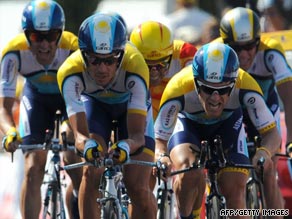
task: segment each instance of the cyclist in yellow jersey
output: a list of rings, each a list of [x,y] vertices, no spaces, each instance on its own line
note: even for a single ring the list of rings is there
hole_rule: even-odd
[[[239,64],[237,56],[233,49],[221,43],[214,42],[204,45],[199,49],[194,57],[192,66],[188,66],[183,69],[170,80],[163,93],[158,116],[155,122],[156,156],[160,156],[162,162],[177,169],[189,167],[199,155],[190,151],[190,146],[196,151],[200,150],[201,140],[211,141],[216,134],[221,136],[224,150],[226,154],[227,161],[236,164],[248,164],[249,160],[243,122],[242,106],[246,107],[251,120],[262,135],[262,146],[254,156],[254,163],[261,157],[265,158],[265,168],[269,168],[272,163],[270,154],[276,151],[275,145],[280,144],[281,139],[276,127],[275,119],[265,103],[261,89],[253,78],[247,73],[239,68]],[[200,209],[205,189],[205,178],[203,170],[198,169],[176,176],[174,184],[174,189],[181,218],[185,219],[200,218]],[[218,176],[220,191],[225,197],[227,202],[227,209],[242,209],[246,208],[245,197],[245,187],[248,176],[248,170],[241,168],[227,168],[221,169]],[[199,210],[192,211],[193,207]]]
[[[113,14],[99,12],[89,17],[81,24],[78,36],[79,50],[71,55],[60,68],[57,75],[59,87],[65,100],[70,123],[74,133],[76,146],[83,155],[85,160],[91,162],[108,154],[114,154],[115,161],[121,163],[126,162],[129,157],[136,160],[154,161],[154,135],[152,109],[149,96],[149,70],[140,52],[132,44],[127,42],[127,35],[124,24]],[[153,168],[136,165],[126,165],[123,170],[125,183],[133,208],[130,218],[135,219],[152,219],[156,218],[157,205],[153,194],[149,186],[150,175]],[[98,218],[100,213],[97,208],[96,198],[100,195],[98,188],[102,170],[90,166],[83,169],[83,175],[79,195],[79,205],[80,215],[82,219]],[[113,120],[118,120],[119,140],[108,148]]]
[[[3,146],[9,152],[14,152],[21,141],[24,144],[42,144],[45,140],[45,130],[54,128],[54,118],[56,110],[61,110],[65,120],[66,116],[65,104],[57,85],[56,73],[59,67],[63,62],[74,50],[78,49],[77,41],[77,37],[73,34],[64,30],[65,20],[63,10],[59,4],[53,1],[45,0],[30,1],[25,7],[22,16],[22,28],[24,32],[18,35],[9,42],[2,52],[1,69],[0,98],[0,129],[5,135],[3,139]],[[27,219],[38,219],[41,207],[41,199],[40,188],[43,178],[47,152],[43,151],[28,152],[24,150],[25,162],[25,170],[21,196],[21,210],[22,218]],[[13,106],[16,99],[17,91],[16,87],[18,74],[25,78],[25,83],[22,92],[20,107],[20,112],[19,131],[16,129],[18,122],[13,119]],[[82,174],[80,170],[69,172],[76,192],[79,186]],[[67,152],[63,154],[66,163],[76,162],[81,159],[72,152]],[[77,191],[76,197],[71,199],[77,203]],[[70,203],[68,201],[69,212],[71,213]],[[78,210],[78,204],[74,210]],[[77,211],[76,219],[79,216]]]
[[[230,45],[236,52],[239,58],[240,67],[249,73],[259,84],[263,92],[266,103],[276,120],[279,133],[281,133],[280,126],[280,111],[278,94],[283,103],[285,112],[285,119],[287,131],[287,153],[292,152],[292,104],[291,100],[292,88],[292,70],[288,64],[281,43],[274,39],[261,37],[259,19],[256,14],[252,10],[245,8],[237,7],[227,12],[222,19],[220,23],[220,30],[221,40],[226,44]],[[283,208],[283,199],[277,181],[276,166],[277,168],[277,157],[271,152],[273,156],[274,166],[265,170],[264,190],[267,204],[267,208],[274,209],[278,209]],[[244,122],[246,125],[247,134],[250,139],[259,134],[248,117],[244,115]],[[275,151],[280,148],[280,144],[274,145]],[[246,109],[243,114],[246,115]]]
[[[150,93],[154,120],[156,119],[162,94],[169,80],[178,72],[187,65],[191,64],[193,57],[197,50],[196,47],[181,40],[174,40],[171,32],[167,26],[157,21],[145,21],[134,28],[130,35],[130,40],[138,49],[142,54],[148,66],[150,75]],[[151,177],[150,185],[153,189],[155,186],[155,177]],[[156,160],[160,159],[156,156]]]
[[[171,78],[185,66],[191,64],[193,57],[197,50],[195,46],[192,45],[181,40],[174,40],[171,32],[168,27],[163,24],[159,22],[153,21],[145,21],[134,28],[130,35],[130,40],[138,49],[142,54],[148,66],[150,73],[150,89],[154,119],[155,120],[157,116],[161,97],[166,85]]]

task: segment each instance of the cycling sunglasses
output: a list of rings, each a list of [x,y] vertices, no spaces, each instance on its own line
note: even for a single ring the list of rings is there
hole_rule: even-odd
[[[44,40],[48,41],[50,43],[58,40],[61,34],[61,31],[59,30],[53,30],[49,31],[28,31],[26,35],[27,35],[27,37],[30,42],[42,42]]]
[[[249,51],[256,47],[259,44],[259,40],[254,40],[256,41],[253,41],[249,43],[242,45],[233,44],[229,44],[230,47],[234,49],[235,52],[241,52],[242,50]]]
[[[211,95],[216,91],[220,95],[230,94],[234,86],[235,82],[231,82],[230,84],[218,87],[214,87],[210,85],[204,84],[204,83],[200,81],[195,79],[195,83],[197,88],[198,88],[198,92],[201,91],[209,95]]]
[[[93,54],[84,53],[85,56],[88,62],[89,63],[93,65],[99,65],[103,63],[107,66],[110,66],[116,63],[117,63],[117,62],[120,57],[121,53],[116,54],[116,55],[104,58],[102,58],[98,57]]]
[[[170,60],[171,60],[170,56],[166,58],[167,59],[162,60],[158,63],[156,63],[152,64],[151,61],[147,60],[146,61],[146,62],[150,71],[151,70],[154,68],[155,68],[155,70],[159,71],[168,69],[170,64]]]

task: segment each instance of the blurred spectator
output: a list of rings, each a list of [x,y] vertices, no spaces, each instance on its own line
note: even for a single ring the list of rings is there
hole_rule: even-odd
[[[214,18],[207,21],[204,25],[201,31],[193,26],[189,25],[178,27],[174,35],[174,39],[179,39],[192,44],[197,47],[199,47],[204,44],[208,43],[217,38],[220,36],[219,29],[220,26],[218,20]]]
[[[257,7],[260,13],[261,20],[260,20],[263,33],[264,32],[271,32],[281,30],[285,30],[290,29],[291,25],[291,21],[292,17],[291,18],[292,6],[292,1],[290,0],[258,0]]]
[[[164,22],[171,30],[174,34],[175,36],[178,29],[179,28],[185,26],[191,26],[195,28],[192,30],[196,30],[199,32],[197,33],[202,33],[202,28],[205,24],[207,22],[210,20],[214,19],[214,16],[198,7],[198,0],[176,0],[177,8],[175,11],[166,16],[166,21]]]
[[[178,27],[176,31],[175,30],[174,38],[177,39],[182,40],[189,43],[194,44],[192,45],[196,46],[201,44],[201,31],[200,31],[195,27],[190,25],[186,25],[184,26]]]
[[[219,33],[220,25],[218,20],[214,18],[215,19],[208,20],[204,25],[202,32],[201,43],[202,45],[210,42],[219,37],[220,37],[220,31]]]

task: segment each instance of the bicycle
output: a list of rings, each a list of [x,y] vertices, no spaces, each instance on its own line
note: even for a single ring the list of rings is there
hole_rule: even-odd
[[[42,219],[47,219],[48,217],[51,219],[66,219],[66,215],[62,189],[63,184],[61,179],[60,170],[61,159],[60,154],[61,151],[75,150],[75,146],[71,146],[67,145],[66,136],[65,132],[61,133],[63,144],[60,144],[59,135],[60,119],[61,115],[60,111],[56,111],[55,137],[52,130],[46,130],[45,143],[43,144],[19,145],[18,149],[22,149],[23,151],[44,150],[48,151],[45,169],[45,175],[42,184],[45,188],[43,203]]]
[[[184,169],[171,172],[171,176],[189,171],[196,169],[205,169],[207,172],[207,186],[209,189],[205,201],[205,215],[207,219],[227,219],[228,217],[221,213],[226,209],[226,199],[219,191],[217,179],[218,172],[223,168],[230,167],[251,169],[255,168],[251,165],[247,164],[234,164],[227,161],[223,150],[221,137],[218,134],[214,139],[212,143],[205,140],[201,142],[201,148],[198,161],[192,164],[191,166]],[[193,152],[198,152],[194,150],[194,149],[190,147]]]
[[[153,167],[158,164],[154,162],[143,161],[137,160],[129,160],[123,164],[115,164],[111,157],[106,157],[98,161],[92,162],[86,162],[86,161],[78,163],[67,165],[62,167],[62,169],[67,170],[78,168],[85,166],[93,166],[97,168],[105,168],[100,181],[99,190],[101,193],[101,198],[97,198],[97,202],[101,207],[101,219],[129,219],[128,212],[128,205],[130,204],[130,200],[126,192],[123,181],[123,176],[121,170],[123,165],[144,165]]]
[[[175,209],[175,199],[174,192],[172,188],[172,179],[170,176],[165,182],[164,180],[161,184],[160,173],[162,170],[162,176],[166,177],[166,167],[158,161],[157,162],[156,164],[157,168],[157,184],[156,197],[158,208],[157,215],[156,219],[174,219],[176,218]]]
[[[259,174],[258,175],[254,169],[250,170],[250,175],[246,185],[246,203],[247,209],[258,209],[258,214],[251,215],[253,219],[264,219],[268,217],[263,215],[262,216],[261,210],[266,208],[263,185],[264,179],[264,164],[265,160],[264,158],[260,158],[257,163],[257,167],[258,166],[260,170]],[[254,142],[249,142],[248,145],[248,149],[250,157],[253,157],[256,151],[256,148],[260,146],[261,142],[261,141],[259,137],[255,137]]]

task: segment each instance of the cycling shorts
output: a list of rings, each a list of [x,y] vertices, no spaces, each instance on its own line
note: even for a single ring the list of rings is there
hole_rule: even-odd
[[[227,161],[231,162],[235,164],[251,164],[248,156],[247,145],[245,137],[245,133],[244,128],[242,122],[242,113],[241,109],[238,109],[227,119],[219,122],[215,124],[202,124],[194,121],[186,117],[184,114],[180,113],[178,115],[177,122],[173,133],[168,143],[168,149],[169,153],[175,146],[180,144],[187,143],[197,145],[200,149],[201,141],[206,140],[212,142],[216,135],[220,135],[222,140],[223,148]]]
[[[68,119],[66,112],[65,104],[61,94],[45,94],[39,93],[28,81],[24,87],[23,94],[20,105],[19,131],[21,137],[23,141],[22,144],[31,144],[44,143],[45,139],[45,133],[47,129],[54,130],[55,125],[54,124],[56,111],[60,110],[62,114],[62,120]]]
[[[99,101],[95,98],[91,97],[87,95],[83,95],[82,97],[85,108],[86,115],[90,133],[95,133],[101,136],[105,139],[105,142],[109,142],[111,137],[112,129],[112,121],[115,120],[118,122],[118,139],[128,139],[127,124],[127,102],[123,103],[115,104],[109,104]],[[145,130],[145,146],[143,150],[144,152],[154,156],[154,152],[155,146],[152,114],[147,115],[147,127]],[[151,109],[151,107],[148,108]]]

